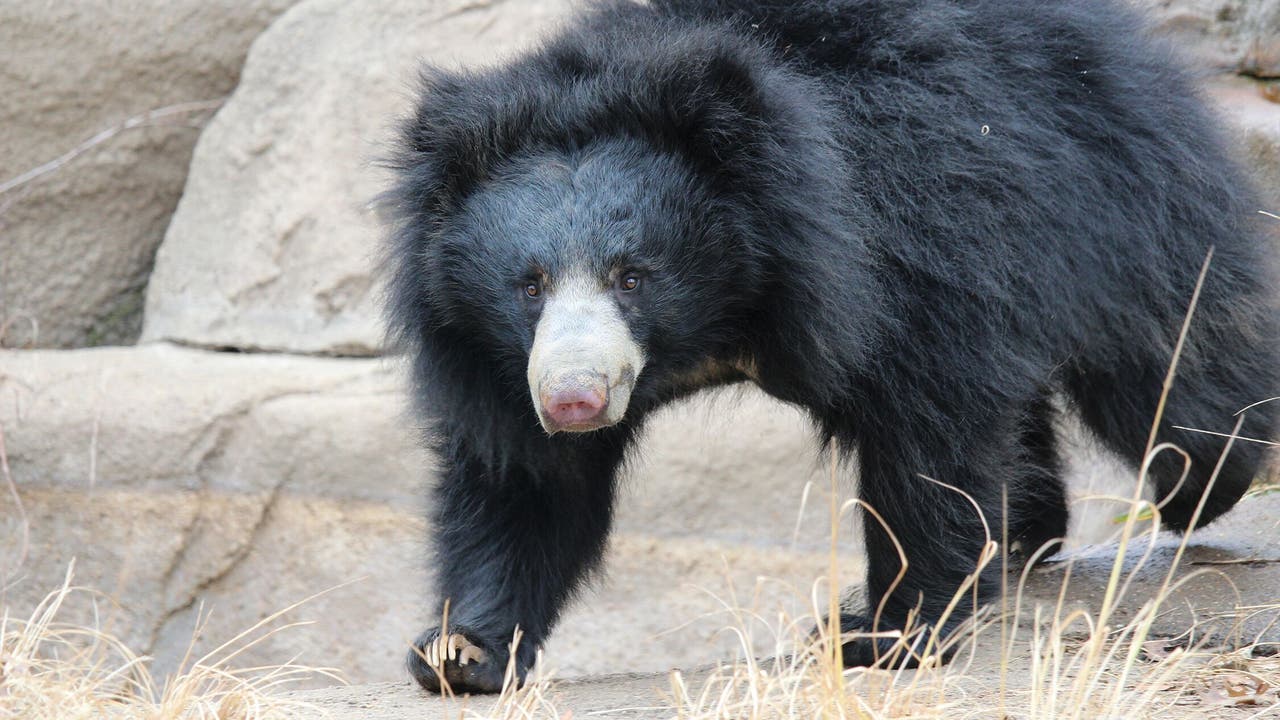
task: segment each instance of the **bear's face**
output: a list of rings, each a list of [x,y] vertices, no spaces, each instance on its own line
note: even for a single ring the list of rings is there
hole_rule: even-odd
[[[538,419],[546,433],[590,431],[622,421],[636,394],[655,399],[674,378],[708,360],[705,350],[736,338],[733,321],[746,313],[760,274],[750,254],[736,249],[733,214],[707,183],[675,154],[662,152],[643,140],[616,138],[589,144],[580,150],[525,153],[502,164],[472,191],[441,235],[438,266],[447,312],[478,332],[493,356],[520,363]]]

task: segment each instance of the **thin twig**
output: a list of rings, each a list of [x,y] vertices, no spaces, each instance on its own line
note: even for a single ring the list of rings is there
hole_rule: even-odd
[[[1280,564],[1280,558],[1263,558],[1251,557],[1223,560],[1205,560],[1193,561],[1189,563],[1190,565],[1205,566],[1250,565],[1259,564]]]
[[[29,170],[5,182],[0,184],[0,195],[31,182],[64,166],[89,150],[127,130],[159,124],[165,118],[206,111],[215,110],[223,104],[225,98],[197,101],[176,104],[147,111],[101,131],[57,158]]]

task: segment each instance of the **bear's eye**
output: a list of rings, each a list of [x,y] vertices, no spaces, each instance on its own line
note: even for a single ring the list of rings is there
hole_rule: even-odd
[[[634,291],[640,284],[640,280],[638,276],[633,274],[629,274],[622,277],[619,284],[620,288],[624,291]]]
[[[537,282],[531,281],[525,285],[524,290],[525,295],[529,298],[538,298],[541,294],[541,285]]]

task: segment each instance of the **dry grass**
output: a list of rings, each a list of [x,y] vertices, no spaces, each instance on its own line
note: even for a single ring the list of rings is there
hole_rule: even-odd
[[[1114,619],[1119,606],[1135,606],[1133,580],[1147,568],[1160,510],[1140,500],[1128,517],[1151,516],[1151,524],[1120,540],[1113,573],[1096,608],[1080,609],[1066,601],[1074,560],[1067,560],[1059,602],[1032,606],[1021,581],[1007,592],[1004,609],[990,608],[958,635],[946,639],[908,631],[903,642],[917,649],[950,643],[959,650],[951,665],[939,665],[935,655],[926,657],[920,670],[844,669],[833,654],[828,626],[811,638],[812,618],[793,620],[778,616],[773,622],[726,602],[732,631],[742,639],[739,658],[692,682],[676,672],[671,677],[672,716],[690,720],[741,718],[788,720],[803,718],[1018,718],[1052,720],[1124,720],[1161,717],[1225,717],[1230,707],[1231,717],[1280,717],[1280,658],[1273,647],[1238,637],[1244,621],[1259,616],[1280,617],[1280,604],[1239,608],[1229,617],[1210,617],[1218,631],[1209,635],[1189,626],[1183,638],[1154,636],[1153,625],[1167,611],[1179,587],[1213,570],[1178,573],[1185,536],[1159,590],[1118,623]],[[752,632],[772,632],[777,661],[760,662],[752,658]],[[1139,561],[1126,565],[1123,545],[1139,544]],[[1228,645],[1210,647],[1224,636],[1236,639]],[[829,602],[821,616],[839,610]],[[964,592],[957,594],[957,604],[970,600]]]
[[[279,691],[318,675],[342,682],[336,670],[289,663],[267,667],[235,668],[236,657],[277,633],[308,623],[277,623],[283,616],[317,596],[312,596],[270,615],[202,656],[194,657],[195,640],[202,635],[208,616],[198,612],[196,626],[186,653],[175,673],[159,680],[150,672],[150,658],[138,655],[118,638],[103,629],[58,621],[59,614],[69,602],[87,601],[98,618],[97,604],[101,597],[90,589],[73,585],[74,561],[67,571],[62,586],[50,593],[24,618],[15,617],[6,603],[0,616],[0,717],[27,720],[71,720],[105,718],[124,720],[285,720],[310,709],[308,705],[279,698]],[[4,432],[0,425],[0,477],[15,506],[20,539],[11,557],[3,558],[0,597],[13,584],[30,551],[29,521],[8,464]]]
[[[100,629],[59,622],[58,614],[69,601],[97,602],[97,595],[90,590],[72,585],[72,573],[69,569],[63,586],[46,596],[26,620],[13,617],[6,611],[0,622],[0,717],[28,720],[70,720],[98,718],[125,720],[269,720],[293,718],[310,708],[302,703],[280,699],[279,690],[318,674],[341,680],[332,670],[287,663],[273,667],[233,668],[238,655],[270,636],[302,623],[274,626],[275,622],[297,604],[270,616],[201,657],[193,658],[191,646],[176,673],[161,680],[151,676],[148,657],[137,655],[119,639]],[[192,646],[204,627],[200,621],[193,636]]]

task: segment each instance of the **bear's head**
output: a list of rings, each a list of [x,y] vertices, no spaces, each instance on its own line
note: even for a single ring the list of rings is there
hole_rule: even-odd
[[[842,155],[820,93],[813,81],[781,69],[761,47],[733,44],[728,33],[673,27],[659,38],[602,33],[564,38],[499,69],[476,72],[428,71],[418,112],[406,123],[395,167],[399,180],[389,198],[399,221],[390,254],[392,331],[418,351],[420,378],[437,396],[463,386],[472,394],[432,400],[477,404],[480,415],[515,401],[516,387],[532,401],[527,414],[548,433],[589,431],[612,425],[706,381],[765,364],[793,368],[795,378],[837,378],[848,358],[833,352],[866,308],[850,307],[821,287],[871,287]],[[770,362],[781,354],[801,354],[800,361]],[[493,388],[492,396],[476,397],[476,387]],[[818,373],[805,366],[829,364]]]

